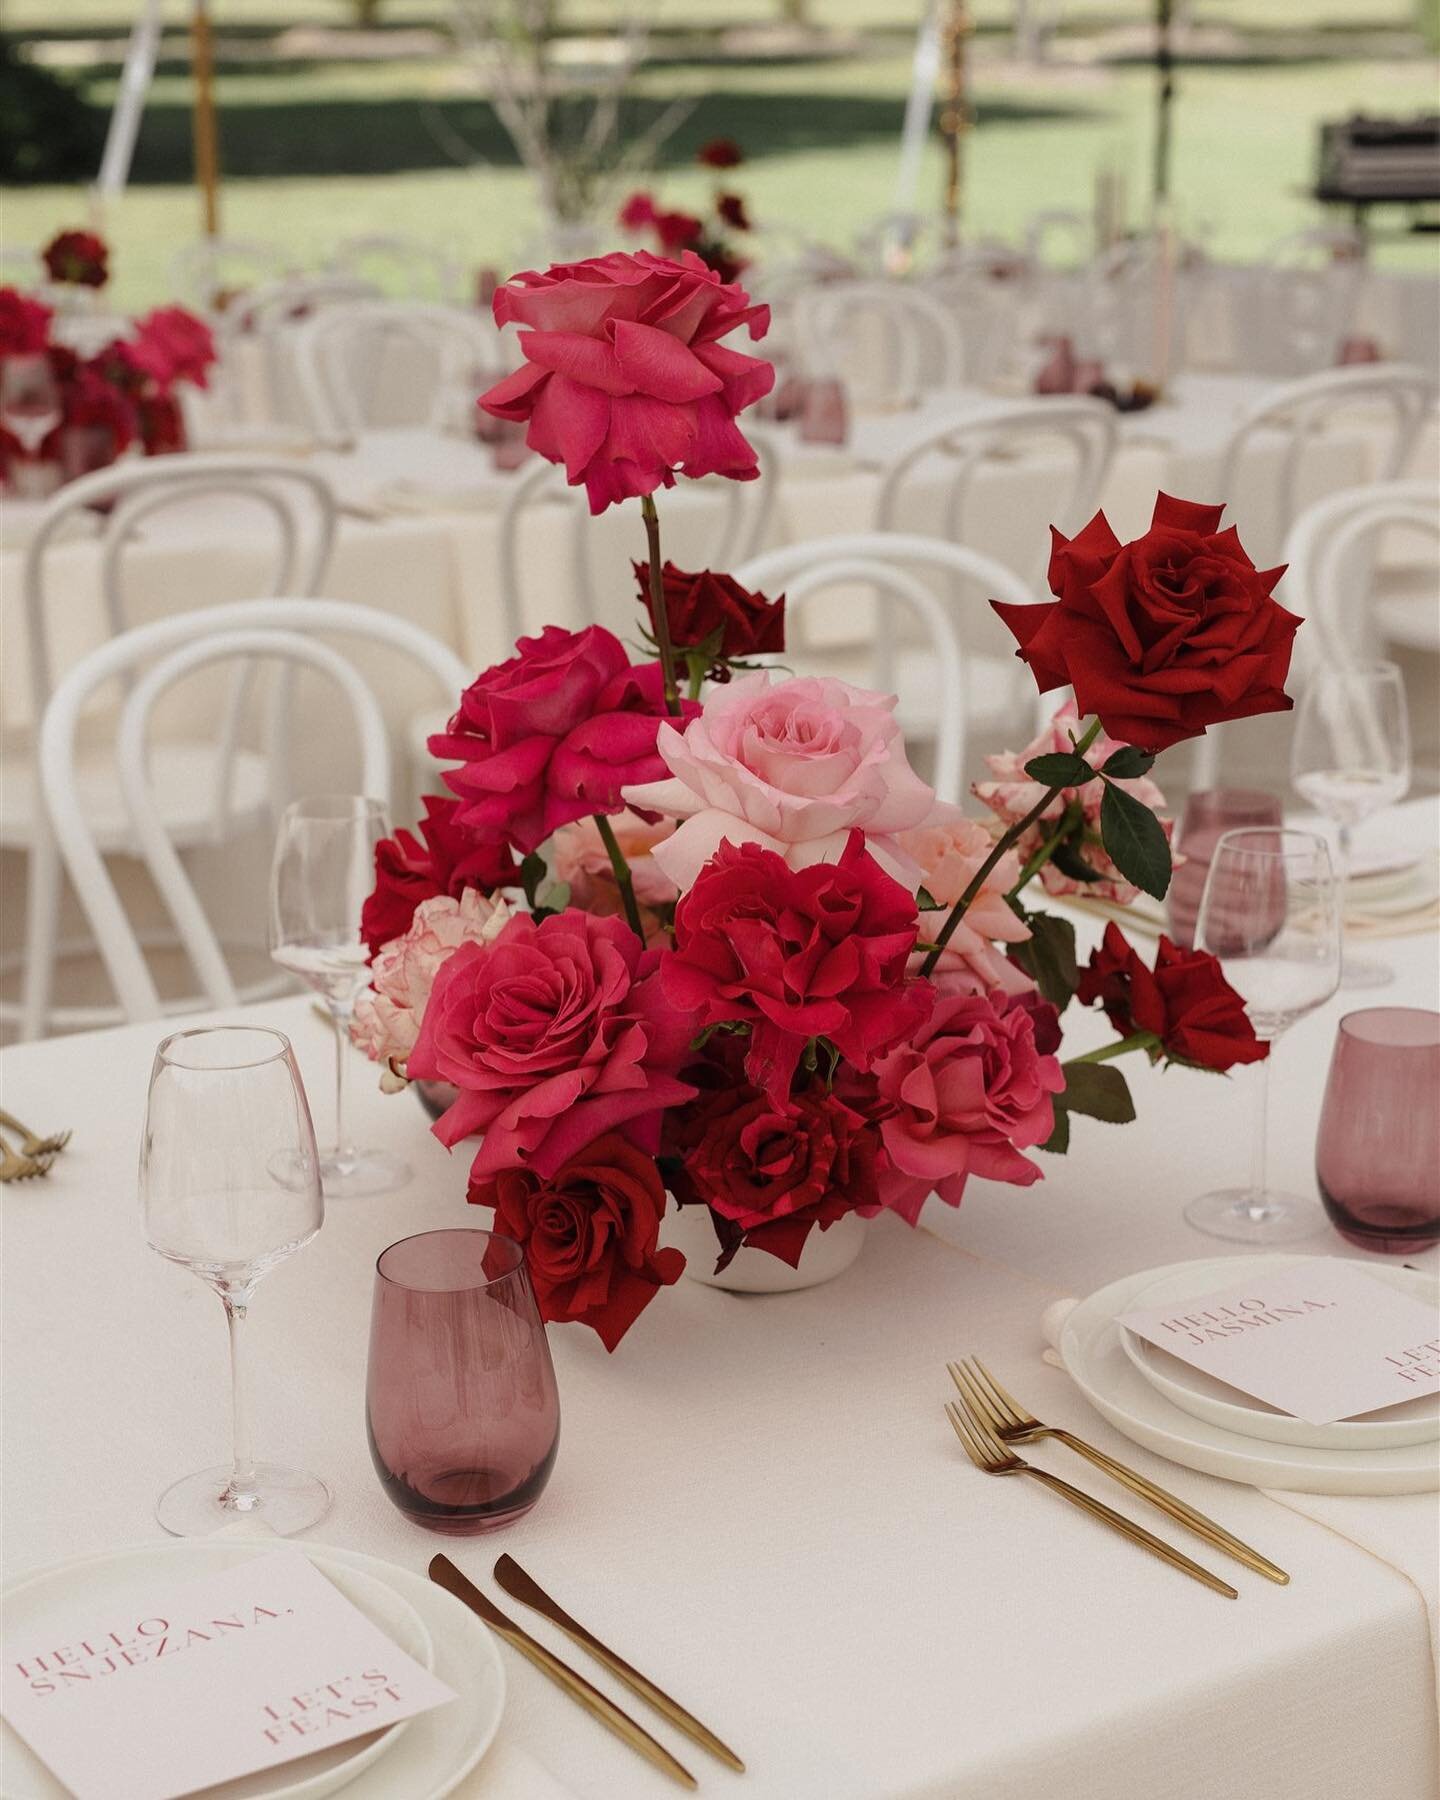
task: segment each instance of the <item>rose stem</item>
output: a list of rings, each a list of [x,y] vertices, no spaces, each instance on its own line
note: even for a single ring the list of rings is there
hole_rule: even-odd
[[[607,817],[598,813],[593,816],[609,858],[618,885],[627,922],[640,940],[644,942],[644,931],[634,890],[631,871]]]
[[[1062,1068],[1082,1063],[1096,1064],[1105,1062],[1136,1049],[1148,1050],[1159,1046],[1161,1041],[1157,1034],[1147,1031],[1140,1031],[1103,1047],[1067,1059]]]
[[[681,712],[674,667],[674,656],[664,595],[658,512],[652,495],[644,495],[641,502],[647,533],[649,561],[648,566],[652,621],[662,670],[664,700],[667,713],[674,718]]]
[[[1013,898],[1046,866],[1072,829],[1075,822],[1069,816],[1068,806],[1056,829],[1036,850],[1024,865],[1016,882],[1006,895],[1007,899]]]
[[[1035,822],[1041,818],[1050,805],[1065,789],[1065,783],[1047,789],[1031,811],[1002,835],[952,908],[920,970],[921,976],[928,976],[934,969],[951,937],[966,912],[1003,856]],[[1083,754],[1099,733],[1101,723],[1097,717],[1075,745],[1075,754]]]

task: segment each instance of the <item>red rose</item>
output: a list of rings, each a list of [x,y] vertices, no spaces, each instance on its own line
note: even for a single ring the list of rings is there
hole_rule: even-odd
[[[817,1088],[778,1102],[751,1086],[733,1082],[681,1110],[666,1146],[682,1159],[675,1186],[680,1200],[707,1204],[716,1216],[722,1251],[716,1269],[725,1267],[741,1244],[770,1252],[795,1267],[812,1226],[826,1227],[851,1210],[879,1205],[876,1178],[878,1139],[873,1127],[836,1095]]]
[[[1232,528],[1218,530],[1223,509],[1158,495],[1151,527],[1144,537],[1122,546],[1101,513],[1069,541],[1053,530],[1049,582],[1059,604],[1022,605],[991,602],[1019,643],[1018,655],[1030,665],[1040,691],[1072,684],[1080,714],[1097,713],[1110,736],[1154,752],[1203,733],[1212,724],[1292,707],[1283,690],[1299,620],[1270,597],[1284,569],[1257,571]]]
[[[751,305],[743,289],[724,283],[688,250],[675,262],[643,251],[611,255],[521,274],[498,290],[492,306],[498,326],[515,321],[529,328],[518,337],[527,363],[482,396],[479,405],[496,417],[528,423],[527,444],[540,455],[565,466],[571,485],[585,484],[594,514],[615,502],[674,485],[676,469],[693,479],[717,473],[745,481],[759,476],[755,453],[735,424],[736,415],[770,391],[775,375],[770,364],[722,346],[718,340],[744,325],[756,339],[769,327],[769,308]]]
[[[507,844],[481,838],[458,822],[459,801],[431,794],[424,799],[425,817],[418,823],[419,838],[405,828],[378,842],[375,849],[375,887],[361,910],[361,935],[372,959],[382,946],[408,931],[416,907],[424,900],[440,895],[458,899],[465,889],[474,887],[486,894],[518,882],[520,875]]]
[[[761,593],[746,590],[728,574],[709,571],[687,572],[667,560],[662,566],[663,593],[672,644],[678,649],[698,647],[720,633],[715,655],[727,659],[784,650],[784,595],[772,601]],[[641,600],[645,606],[653,632],[655,621],[649,586],[650,564],[646,562],[633,564]]]
[[[679,1250],[657,1248],[658,1227],[667,1200],[654,1160],[616,1133],[606,1134],[587,1146],[546,1179],[533,1168],[506,1168],[469,1187],[470,1203],[494,1206],[496,1230],[516,1239],[523,1247],[542,1320],[576,1322],[592,1327],[610,1352],[661,1288],[677,1281],[686,1264]]]
[[[80,364],[73,369],[62,388],[63,422],[68,427],[104,428],[112,434],[116,455],[134,440],[137,433],[137,414],[132,400],[92,365]]]
[[[1055,1008],[1034,994],[1012,996],[996,991],[985,994],[941,994],[918,1029],[876,1064],[877,1116],[885,1153],[879,1185],[883,1203],[913,1224],[932,1190],[949,1205],[958,1205],[970,1174],[1023,1186],[1033,1183],[1042,1172],[1019,1152],[1047,1140],[1054,1127],[1052,1095],[1062,1091],[1066,1081],[1055,1055],[1061,1037]]]
[[[617,215],[617,222],[623,230],[642,231],[652,227],[657,217],[657,209],[652,195],[648,191],[638,190],[628,197],[622,205]]]
[[[437,975],[406,1072],[413,1078],[451,1082],[461,1093],[433,1129],[447,1146],[475,1133],[485,1134],[471,1169],[475,1179],[521,1163],[547,1178],[592,1140],[622,1126],[647,1149],[658,1148],[659,1114],[695,1093],[677,1074],[691,1036],[687,1023],[665,1002],[655,970],[660,953],[646,950],[622,919],[596,917],[568,908],[541,921],[517,914],[490,944],[465,943],[450,956]]]
[[[1152,973],[1113,922],[1080,979],[1076,994],[1083,1004],[1101,1004],[1114,1028],[1123,1038],[1149,1031],[1160,1041],[1151,1051],[1152,1060],[1162,1056],[1217,1071],[1266,1058],[1270,1045],[1257,1038],[1240,995],[1226,982],[1216,956],[1201,950],[1182,951],[1162,935]]]
[[[659,664],[631,665],[622,644],[605,628],[593,625],[578,633],[548,625],[538,637],[520,639],[515,656],[482,673],[464,693],[446,732],[430,737],[429,748],[437,758],[465,763],[443,777],[462,802],[456,818],[486,840],[506,840],[527,854],[561,826],[591,814],[622,811],[621,787],[661,778],[668,772],[656,749],[656,731],[665,711]],[[700,710],[698,703],[685,701],[676,727],[681,730]]]
[[[212,332],[203,321],[183,307],[173,306],[154,310],[138,322],[134,337],[116,347],[135,369],[154,382],[161,392],[166,394],[176,381],[188,381],[204,389],[207,385],[207,370],[218,360]]]
[[[678,211],[656,212],[652,224],[662,249],[668,255],[695,246],[704,232],[703,221],[697,217]]]
[[[933,997],[928,983],[905,980],[906,960],[916,941],[918,918],[914,896],[873,861],[859,832],[852,832],[838,862],[792,870],[781,856],[758,845],[723,842],[676,907],[674,951],[665,957],[661,972],[667,999],[698,1028],[725,1022],[744,1022],[751,1027],[746,1074],[775,1100],[784,1100],[806,1041],[824,1035],[855,1067],[868,1068],[878,1055],[912,1031]]]
[[[744,160],[742,151],[734,139],[719,137],[705,143],[697,153],[697,162],[702,166],[718,169],[725,169],[737,166]]]
[[[108,279],[108,249],[103,239],[89,231],[76,230],[60,232],[43,251],[42,256],[49,278],[55,282],[88,286],[97,289],[104,286]]]
[[[141,396],[137,401],[138,429],[146,456],[179,453],[188,448],[183,415],[179,402],[173,395],[155,394]]]
[[[27,297],[11,286],[0,287],[0,356],[36,355],[46,350],[53,311],[48,307]]]
[[[751,227],[744,198],[740,195],[731,193],[722,193],[716,197],[716,211],[718,216],[724,223],[737,230],[748,231]]]

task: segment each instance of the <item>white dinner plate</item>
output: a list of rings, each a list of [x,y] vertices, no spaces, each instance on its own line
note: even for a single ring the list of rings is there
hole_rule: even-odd
[[[1071,1379],[1101,1415],[1133,1441],[1178,1464],[1253,1486],[1315,1493],[1369,1495],[1428,1492],[1440,1487],[1440,1453],[1435,1445],[1403,1446],[1366,1452],[1325,1450],[1261,1442],[1189,1415],[1148,1384],[1126,1355],[1115,1319],[1134,1305],[1136,1295],[1187,1263],[1137,1273],[1113,1283],[1072,1307],[1055,1330],[1054,1345]]]
[[[430,1641],[431,1671],[456,1693],[456,1699],[392,1727],[385,1755],[362,1768],[347,1772],[343,1788],[345,1800],[442,1800],[474,1769],[495,1738],[505,1703],[505,1672],[492,1634],[471,1611],[423,1575],[346,1548],[306,1543],[297,1546],[340,1585],[353,1573],[389,1590],[396,1604],[417,1614]],[[216,1539],[140,1546],[145,1554],[186,1555],[222,1547]],[[224,1547],[249,1556],[276,1548],[273,1539],[233,1541]],[[229,1799],[227,1787],[207,1789],[206,1800]],[[8,1783],[11,1769],[6,1755],[4,1800],[12,1800]],[[275,1800],[277,1795],[260,1787],[255,1796]],[[84,1559],[92,1564],[109,1560],[104,1557]],[[350,1596],[361,1605],[358,1588]]]
[[[218,1572],[277,1547],[280,1540],[214,1539],[180,1543],[158,1543],[68,1560],[11,1583],[3,1594],[6,1637],[11,1641],[27,1632],[29,1621],[78,1605],[120,1611],[154,1591],[156,1581]],[[406,1719],[386,1728],[272,1768],[209,1787],[213,1800],[324,1800],[396,1747],[415,1721]],[[345,1566],[307,1548],[307,1554],[345,1596],[393,1641],[427,1669],[434,1670],[435,1653],[431,1633],[416,1608],[389,1583],[360,1568]],[[0,1741],[0,1800],[63,1800],[68,1792],[25,1741],[5,1723]]]
[[[1159,1392],[1190,1415],[1263,1442],[1311,1448],[1362,1451],[1431,1443],[1440,1438],[1440,1395],[1425,1395],[1358,1418],[1317,1425],[1280,1411],[1193,1366],[1121,1326],[1119,1332],[1122,1348],[1143,1377]],[[1188,1302],[1206,1294],[1270,1278],[1296,1265],[1336,1259],[1272,1254],[1196,1260],[1135,1294],[1131,1307],[1138,1310]],[[1354,1264],[1386,1285],[1433,1305],[1436,1290],[1434,1280],[1423,1272],[1368,1262]]]

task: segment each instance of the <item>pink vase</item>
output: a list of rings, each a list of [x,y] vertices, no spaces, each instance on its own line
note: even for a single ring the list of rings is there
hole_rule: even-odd
[[[1036,395],[1070,394],[1075,391],[1076,377],[1076,364],[1072,339],[1067,336],[1057,336],[1041,340],[1051,346],[1051,354],[1034,377],[1033,388]]]
[[[806,384],[798,434],[803,442],[843,446],[848,441],[848,409],[844,385],[837,379],[826,378],[811,381]]]

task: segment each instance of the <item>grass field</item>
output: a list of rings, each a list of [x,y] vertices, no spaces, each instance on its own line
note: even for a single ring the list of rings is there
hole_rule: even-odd
[[[463,60],[416,36],[446,22],[437,0],[389,0],[380,45],[340,32],[351,13],[339,0],[218,0],[225,232],[277,239],[297,261],[312,262],[347,232],[399,230],[449,244],[458,261],[512,265],[538,223],[530,184]],[[688,164],[697,144],[721,132],[741,140],[752,159],[740,173],[755,216],[840,243],[891,202],[916,0],[811,0],[812,20],[840,34],[830,44],[766,45],[745,28],[775,16],[762,0],[652,0],[655,58],[636,85],[637,117],[682,94],[695,108],[663,152],[653,182],[673,205],[700,200],[707,184]],[[1397,114],[1434,106],[1435,74],[1405,0],[1198,0],[1192,10],[1203,33],[1178,78],[1174,187],[1180,218],[1221,256],[1246,256],[1318,216],[1307,197],[1318,121],[1360,108]],[[1061,27],[1045,67],[1024,69],[1010,59],[1005,0],[978,0],[974,72],[976,128],[967,148],[966,221],[972,231],[1013,235],[1036,208],[1089,208],[1097,165],[1125,168],[1137,222],[1147,179],[1154,87],[1136,0],[1087,0],[1060,6]],[[165,294],[169,253],[198,231],[198,207],[189,183],[189,79],[179,35],[167,40],[142,131],[132,186],[106,221],[119,247],[116,299],[138,305]],[[134,0],[69,0],[57,25],[54,0],[6,0],[2,23],[48,61],[84,69],[93,102],[108,105]],[[41,187],[7,189],[0,224],[6,243],[30,243],[86,216],[82,191]],[[1414,267],[1435,259],[1433,249],[1413,241],[1382,246],[1384,260]],[[566,15],[582,27],[625,10],[600,0],[572,0]],[[921,195],[939,194],[939,151],[932,148]],[[187,9],[174,0],[166,10],[178,30]]]

